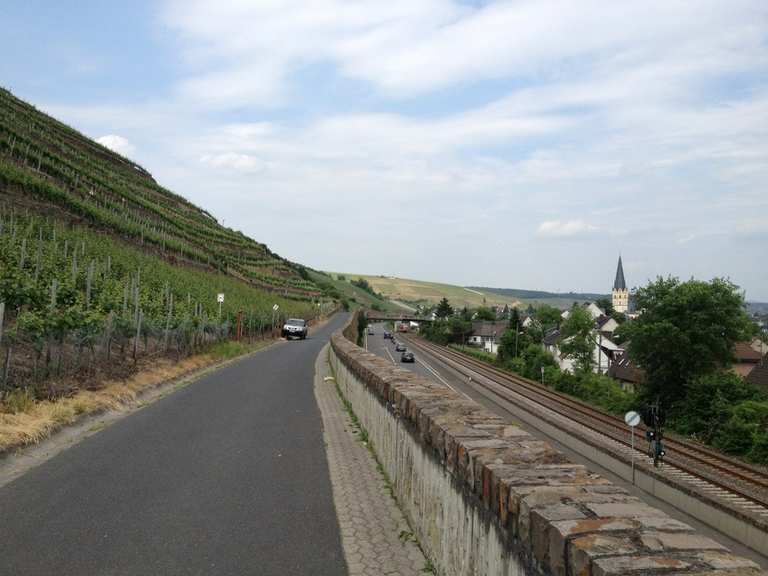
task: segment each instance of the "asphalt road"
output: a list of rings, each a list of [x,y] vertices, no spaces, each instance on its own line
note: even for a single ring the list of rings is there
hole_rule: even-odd
[[[416,349],[408,349],[415,354],[415,363],[404,363],[400,362],[401,353],[395,351],[395,346],[390,339],[384,340],[383,333],[387,329],[383,323],[372,324],[374,335],[367,335],[365,345],[368,350],[402,368],[407,369],[429,379],[436,380],[452,388],[456,391],[464,395],[466,394],[452,382],[455,378],[453,374],[446,374],[442,366]],[[398,340],[398,334],[394,333],[395,339]],[[407,344],[404,340],[400,339],[403,343]]]
[[[282,575],[292,574],[341,575],[346,573],[324,449],[320,416],[313,393],[314,361],[332,331],[340,327],[347,316],[339,315],[304,341],[283,342],[199,380],[117,422],[62,453],[0,489],[0,574],[5,575]]]

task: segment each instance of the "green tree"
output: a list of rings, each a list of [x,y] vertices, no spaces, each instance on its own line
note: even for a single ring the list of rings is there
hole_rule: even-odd
[[[720,371],[715,373],[704,375],[694,379],[689,383],[686,396],[671,407],[669,416],[675,430],[683,434],[694,436],[707,443],[711,443],[731,416],[731,407],[748,400],[766,400],[766,395],[732,371]]]
[[[509,329],[514,330],[519,329],[520,325],[522,324],[520,314],[517,308],[513,307],[510,314],[509,321]]]
[[[613,307],[612,300],[607,297],[603,297],[596,300],[595,303],[607,316],[612,316],[615,311]]]
[[[435,312],[437,318],[445,319],[453,315],[453,309],[450,304],[447,298],[443,297],[439,303]]]
[[[639,318],[622,326],[619,331],[624,339],[631,341],[629,352],[631,359],[644,369],[647,377],[642,394],[647,398],[659,397],[668,407],[686,396],[689,383],[699,377],[731,365],[734,343],[748,337],[754,328],[745,311],[744,297],[736,285],[725,279],[715,279],[710,282],[692,280],[684,282],[671,278],[660,278],[637,291],[636,304],[641,313]]]
[[[542,369],[556,367],[557,363],[551,354],[545,350],[539,345],[531,343],[526,346],[522,353],[522,357],[525,366],[523,375],[531,379],[538,380],[542,380]]]
[[[490,321],[492,322],[496,320],[496,315],[492,309],[483,306],[476,309],[475,313],[478,320],[485,321]]]
[[[535,309],[535,318],[545,332],[553,328],[557,328],[562,320],[561,315],[562,313],[560,309],[544,304],[543,304]]]
[[[594,348],[594,339],[593,335],[594,321],[590,313],[585,307],[577,305],[571,309],[570,314],[561,327],[562,340],[560,347],[562,353],[575,361],[577,369],[583,372],[591,372],[594,362],[593,352]]]

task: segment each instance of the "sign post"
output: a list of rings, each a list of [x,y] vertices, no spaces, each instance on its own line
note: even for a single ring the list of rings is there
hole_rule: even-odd
[[[221,320],[222,303],[224,302],[224,293],[219,293],[217,296],[218,307],[218,311],[219,323]]]
[[[641,419],[640,415],[635,411],[630,411],[626,413],[624,418],[626,423],[630,428],[631,432],[631,457],[632,479],[632,484],[635,485],[635,443],[634,441],[635,435],[634,431],[636,426],[640,423]]]
[[[279,305],[278,304],[274,304],[272,308],[273,312],[272,317],[272,332],[274,338],[276,326],[276,316],[279,309]]]

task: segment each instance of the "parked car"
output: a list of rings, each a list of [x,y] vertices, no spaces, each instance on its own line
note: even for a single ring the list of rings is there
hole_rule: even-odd
[[[383,336],[384,339],[392,339],[392,335],[391,332],[387,331],[384,331]]]
[[[408,351],[406,351],[402,353],[401,358],[401,362],[404,363],[413,363],[415,362],[415,358],[413,353]]]
[[[282,336],[288,339],[295,338],[306,339],[308,335],[308,328],[305,320],[292,318],[286,321],[282,329]]]
[[[368,335],[374,335],[374,330],[372,326],[369,326],[368,329]]]
[[[398,352],[405,352],[406,350],[406,346],[403,344],[399,342],[397,344],[396,342],[395,351]]]

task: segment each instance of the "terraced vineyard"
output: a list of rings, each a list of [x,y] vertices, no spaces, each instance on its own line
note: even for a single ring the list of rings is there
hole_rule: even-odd
[[[251,339],[262,337],[288,315],[312,319],[334,305],[322,296],[305,269],[276,256],[264,245],[218,224],[213,217],[179,196],[161,188],[143,168],[97,144],[0,89],[0,412],[4,396],[21,390],[42,397],[57,397],[83,385],[96,386],[103,378],[129,372],[142,360],[158,355],[182,356],[202,350],[210,343],[234,337]],[[220,308],[216,298],[219,293],[226,295]]]
[[[215,270],[242,279],[267,290],[307,297],[317,296],[317,286],[300,274],[300,268],[274,254],[265,246],[236,231],[221,226],[210,214],[157,184],[145,169],[104,147],[13,96],[10,92],[0,89],[0,188],[6,205],[29,209],[34,212],[65,216],[72,221],[81,221],[119,235],[129,241],[155,250],[169,260]]]

